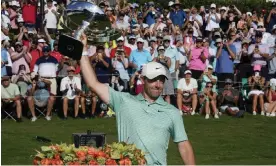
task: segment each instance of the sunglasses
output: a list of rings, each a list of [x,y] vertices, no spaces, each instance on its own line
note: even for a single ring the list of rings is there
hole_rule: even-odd
[[[226,83],[226,85],[233,85],[230,83]]]
[[[23,45],[17,45],[14,47],[19,48],[23,47],[21,46]]]
[[[166,50],[162,49],[157,50],[160,51],[164,52]]]
[[[70,70],[67,72],[76,72],[74,70]]]
[[[164,42],[170,42],[170,40],[164,40]]]
[[[119,40],[121,41],[116,41],[119,43],[124,41]]]
[[[137,44],[143,44],[143,42],[137,42]]]
[[[206,88],[212,88],[214,86],[206,86]]]

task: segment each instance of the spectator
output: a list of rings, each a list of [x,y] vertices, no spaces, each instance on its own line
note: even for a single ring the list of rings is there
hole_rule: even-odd
[[[25,22],[28,26],[33,28],[35,26],[36,22],[36,15],[37,13],[36,2],[37,4],[36,0],[25,0],[20,2],[22,2],[22,16]]]
[[[31,73],[32,82],[28,87],[28,96],[27,98],[28,106],[31,112],[32,116],[31,121],[34,122],[38,119],[37,118],[35,114],[35,106],[39,107],[40,108],[45,107],[47,104],[47,109],[52,106],[55,99],[54,100],[54,96],[50,96],[50,92],[49,90],[51,86],[51,81],[41,78],[39,77],[41,76],[34,74],[36,73]]]
[[[8,110],[14,110],[16,107],[17,121],[18,122],[22,122],[21,116],[22,114],[22,109],[20,97],[20,92],[18,87],[16,84],[10,83],[10,79],[9,76],[2,76],[1,96],[1,101],[2,101],[1,105],[3,109]]]
[[[142,76],[141,77],[142,67],[140,70],[136,71],[133,75],[130,80],[130,93],[136,95],[140,94],[143,90],[143,82],[141,78]]]
[[[254,75],[250,76],[248,79],[248,83],[251,90],[248,94],[249,98],[253,101],[252,105],[252,109],[253,115],[256,115],[258,111],[256,110],[258,109],[257,105],[259,102],[259,107],[261,110],[261,115],[265,115],[264,108],[264,93],[263,91],[265,83],[265,78],[260,75],[260,68],[255,67],[254,70]]]
[[[180,111],[181,115],[183,110],[184,113],[191,113],[191,115],[195,115],[195,113],[197,105],[198,100],[197,99],[197,90],[198,86],[197,82],[194,78],[190,77],[192,76],[192,72],[189,70],[187,70],[184,72],[185,78],[180,79],[177,86],[177,106]],[[189,108],[191,102],[192,106],[192,109],[190,106]]]
[[[47,107],[46,120],[50,121],[51,120],[51,116],[50,116],[53,106],[55,99],[55,97],[54,97],[57,93],[57,88],[56,75],[58,67],[58,62],[55,57],[50,56],[49,51],[50,53],[50,47],[48,46],[44,46],[42,50],[43,54],[36,62],[34,68],[34,73],[39,75],[41,78],[51,82],[50,87],[50,93],[51,97],[49,99],[52,101],[48,103]]]
[[[97,96],[92,91],[88,89],[86,85],[83,86],[83,91],[81,99],[81,106],[83,115],[85,115],[86,111],[86,108],[90,106],[91,108],[91,110],[89,116],[90,118],[94,118],[95,116],[97,100]]]
[[[37,41],[32,41],[31,45],[30,52],[29,52],[31,56],[30,69],[31,72],[33,72],[34,67],[37,60],[38,59],[42,56],[43,56],[42,49],[45,44],[45,40],[44,39],[40,39]]]
[[[53,51],[50,52],[50,55],[57,59],[57,60],[60,64],[60,62],[63,56],[58,50],[58,41],[55,41],[54,43],[54,47]]]
[[[128,70],[127,72],[128,66],[128,59],[126,58],[125,51],[122,49],[117,49],[116,54],[114,58],[113,60],[112,58],[112,64],[113,68],[119,72],[119,77],[122,82],[123,82],[123,86],[126,91],[128,88],[128,82],[130,78],[128,74]]]
[[[276,23],[276,3],[273,3],[273,5],[271,11],[270,11],[266,21],[268,24],[268,31],[271,32],[272,32],[273,27]]]
[[[195,23],[196,21],[196,23],[199,27],[203,26],[203,21],[202,16],[199,15],[196,8],[194,7],[192,7],[191,10],[191,12],[189,16],[189,20],[187,21],[193,21]]]
[[[185,20],[186,19],[187,19],[186,13],[180,8],[181,3],[177,0],[176,1],[173,6],[174,6],[174,10],[170,12],[169,17],[170,19],[174,25],[180,27],[178,28],[182,28],[184,24]]]
[[[146,11],[143,13],[143,18],[144,18],[147,25],[150,26],[155,23],[155,16],[157,13],[155,12],[157,12],[154,5],[154,2],[150,1],[152,2],[148,2],[147,6],[145,8]]]
[[[14,0],[15,1],[12,1],[10,6],[8,10],[10,21],[12,31],[13,30],[17,30],[18,28],[17,23],[16,25],[16,20],[18,16],[20,16],[18,12],[20,9],[20,7],[19,2]]]
[[[207,48],[203,47],[202,43],[203,41],[203,39],[199,37],[196,40],[196,47],[191,49],[189,56],[189,71],[190,69],[193,74],[192,77],[196,79],[196,80],[199,79],[202,74],[206,68],[206,59],[208,59],[208,52]]]
[[[116,50],[119,49],[123,49],[125,58],[128,58],[129,57],[131,52],[131,48],[128,47],[124,45],[124,36],[123,38],[122,36],[118,38],[117,41],[117,46],[116,48],[112,48],[110,54],[110,58],[114,58],[116,53]]]
[[[212,82],[207,82],[206,85],[201,92],[199,97],[199,101],[201,106],[201,113],[205,112],[203,113],[207,114],[205,115],[205,119],[209,119],[210,113],[210,111],[211,107],[215,118],[217,119],[219,118],[217,109],[216,104],[216,92],[213,91],[213,86]]]
[[[5,40],[7,39],[2,37],[1,44],[1,77],[6,76],[8,74],[7,71],[6,65],[8,64],[8,58],[9,54],[8,56],[8,51],[6,47],[6,45],[8,41]]]
[[[134,35],[130,35],[128,38],[128,43],[127,41],[125,45],[130,48],[131,48],[131,52],[132,51],[137,49],[136,41],[136,37]]]
[[[18,73],[17,75],[13,75],[11,79],[11,82],[18,85],[19,87],[21,96],[25,98],[27,94],[27,89],[29,84],[32,82],[29,74],[26,73],[26,69],[24,65],[20,65],[19,68]]]
[[[276,115],[276,90],[275,92],[276,88],[276,80],[275,78],[270,80],[270,86],[266,91],[265,95],[267,99],[267,103],[265,103],[265,107],[266,115],[271,117],[275,117]]]
[[[234,58],[235,60],[236,51],[234,46],[233,45],[229,45],[225,40],[225,38],[223,42],[222,39],[218,38],[217,40],[216,38],[216,46],[218,50],[217,49],[216,58],[217,58],[216,71],[219,83],[218,85],[220,89],[224,87],[224,85],[223,81],[228,78],[232,80],[234,78],[233,63]]]
[[[31,57],[29,53],[27,53],[27,47],[25,46],[23,46],[22,42],[16,42],[15,45],[15,53],[14,51],[11,55],[11,58],[13,62],[12,68],[12,72],[13,74],[17,74],[18,73],[19,67],[20,65],[24,65],[26,69],[26,72],[29,73],[30,73],[29,63],[31,62]]]
[[[106,56],[104,52],[104,47],[100,45],[101,46],[97,46],[96,52],[92,57],[91,55],[90,60],[95,71],[98,79],[101,83],[109,84],[110,82],[110,75],[111,75],[110,71],[111,59],[107,57]]]
[[[161,64],[165,67],[167,74],[167,79],[164,84],[164,87],[162,95],[164,96],[166,101],[169,103],[171,103],[171,98],[170,100],[171,95],[174,95],[174,88],[172,79],[170,75],[169,69],[171,65],[171,61],[170,57],[166,57],[164,53],[165,53],[165,49],[162,45],[157,48],[158,56],[153,59],[153,61],[157,62]]]
[[[150,26],[150,32],[153,33],[159,31],[163,31],[163,28],[167,26],[167,25],[162,22],[162,18],[161,15],[156,15],[155,18],[155,23]]]
[[[220,111],[221,113],[225,113],[231,116],[236,117],[243,117],[244,111],[240,110],[239,109],[237,106],[238,105],[239,93],[237,90],[232,87],[233,83],[231,79],[227,78],[225,81],[225,85],[224,89],[220,92],[218,99],[219,99],[219,105]]]
[[[255,44],[251,44],[248,49],[248,54],[252,57],[252,61],[251,66],[252,64],[253,68],[256,66],[261,66],[261,68],[260,75],[266,78],[267,78],[268,75],[267,60],[269,56],[269,49],[268,45],[264,44],[261,44],[262,37],[262,33],[256,33],[256,42]]]
[[[47,0],[47,5],[44,10],[45,14],[46,27],[49,33],[51,34],[55,34],[57,27],[57,13],[58,15],[56,7],[53,4],[53,0]]]
[[[77,118],[78,116],[78,115],[80,100],[81,86],[81,81],[79,77],[74,76],[75,69],[73,66],[69,66],[67,69],[68,73],[68,76],[63,78],[61,81],[60,90],[63,94],[63,107],[64,119],[68,119],[67,118],[68,105],[74,104],[74,118]]]
[[[246,79],[252,75],[253,71],[252,72],[251,60],[251,56],[248,55],[248,49],[250,41],[251,40],[245,39],[242,42],[242,48],[238,56],[240,56],[240,62],[237,66],[238,74],[238,81],[242,81],[243,78],[247,78]]]
[[[156,41],[157,43],[157,38],[155,37],[151,37],[149,40],[149,50],[148,50],[150,53],[153,59],[155,54],[156,54],[157,50],[156,50],[158,45],[157,45]]]
[[[133,69],[133,73],[134,72],[141,68],[142,65],[146,64],[151,61],[152,61],[152,58],[149,52],[143,48],[144,44],[144,40],[142,38],[138,38],[137,41],[137,49],[131,52],[131,54],[129,58],[130,63],[130,67],[134,68]]]
[[[124,20],[125,14],[122,12],[120,12],[118,16],[118,19],[116,23],[116,28],[121,31],[125,31],[129,29],[128,28],[130,27],[130,24]]]
[[[205,29],[208,33],[208,34],[212,31],[217,28],[220,28],[219,24],[221,19],[221,15],[218,13],[216,13],[216,6],[215,4],[211,4],[209,13],[205,15],[205,19],[207,24],[206,27],[206,29]]]

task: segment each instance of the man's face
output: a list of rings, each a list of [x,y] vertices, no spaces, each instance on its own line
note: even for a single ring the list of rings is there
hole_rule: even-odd
[[[256,43],[261,43],[262,37],[256,37]]]
[[[223,10],[220,10],[220,14],[224,15],[223,14],[227,11]]]
[[[153,47],[154,46],[156,42],[154,41],[150,41],[150,46]]]
[[[23,49],[22,45],[20,44],[18,44],[14,47],[16,47],[16,50],[18,53],[22,51]]]
[[[174,4],[175,9],[179,9],[180,7],[179,3],[178,5],[177,3],[175,6]]]
[[[46,44],[44,43],[38,43],[39,48],[40,47],[42,47]]]
[[[135,44],[135,40],[136,39],[132,38],[128,41],[130,41],[130,44],[133,44],[131,45]]]
[[[192,8],[191,12],[192,14],[196,14],[197,13],[197,9],[196,8]]]
[[[47,7],[49,7],[49,8],[53,6],[53,2],[47,2]]]
[[[118,47],[122,47],[124,42],[121,40],[117,42]]]
[[[186,73],[188,74],[185,74],[185,78],[186,80],[190,80],[192,75],[190,73]]]
[[[196,42],[196,47],[199,48],[202,46],[202,42],[201,41],[197,41],[199,42]]]
[[[170,46],[170,40],[163,40],[164,45],[166,48]]]
[[[43,55],[47,57],[50,55],[49,52],[50,51],[45,51],[44,50]]]
[[[68,76],[72,76],[71,77],[74,75],[74,72],[75,71],[72,70],[68,71]]]
[[[232,88],[232,84],[230,83],[226,83],[225,85],[225,89],[229,90],[230,89]]]
[[[143,42],[137,42],[137,47],[138,49],[142,49],[144,44]]]
[[[213,70],[214,69],[209,68],[208,69],[208,74],[211,74],[212,76]]]
[[[148,97],[149,97],[154,100],[155,100],[160,96],[163,91],[165,81],[165,77],[163,76],[159,76],[151,80],[144,77],[143,76],[144,86],[144,91]]]
[[[2,80],[2,84],[4,87],[8,87],[10,83],[10,80],[8,79],[4,79],[6,80]]]

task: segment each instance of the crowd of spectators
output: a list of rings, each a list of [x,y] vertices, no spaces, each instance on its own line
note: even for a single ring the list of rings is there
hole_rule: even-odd
[[[243,117],[245,110],[255,115],[259,114],[275,118],[276,108],[276,8],[275,4],[265,13],[259,10],[241,11],[234,5],[222,6],[214,5],[188,8],[177,1],[169,1],[167,7],[163,8],[156,7],[154,2],[149,2],[145,4],[129,3],[123,0],[118,0],[115,7],[111,7],[107,1],[101,1],[98,5],[106,14],[113,28],[119,30],[123,36],[102,45],[90,45],[88,49],[91,63],[101,83],[105,83],[116,90],[136,95],[143,90],[143,84],[141,72],[144,64],[153,61],[160,63],[166,67],[168,80],[166,80],[163,92],[164,99],[178,108],[181,115],[186,114],[194,115],[198,114],[204,115],[206,120],[213,116],[218,119],[222,114],[237,117]],[[50,121],[54,111],[59,111],[62,119],[67,119],[71,112],[74,118],[83,118],[110,115],[108,107],[85,85],[78,61],[69,58],[58,51],[58,44],[59,36],[64,32],[61,23],[63,19],[64,10],[69,1],[57,0],[47,0],[44,11],[39,11],[40,3],[35,0],[1,1],[1,104],[2,110],[16,110],[16,121],[20,122],[25,111],[30,115],[31,121],[35,122],[42,111],[37,112],[36,108],[45,110],[45,118]],[[43,14],[45,19],[41,19]]]

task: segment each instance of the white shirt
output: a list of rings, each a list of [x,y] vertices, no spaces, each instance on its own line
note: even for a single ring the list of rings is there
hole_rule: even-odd
[[[220,28],[219,23],[221,22],[216,22],[216,16],[213,14],[212,13],[210,21],[207,25],[205,30],[210,31],[211,31],[215,28]],[[209,14],[206,14],[205,18],[206,20],[207,22],[208,20]],[[218,13],[215,14],[217,15],[219,19],[221,19],[221,15]]]
[[[52,11],[52,10],[57,11],[56,7],[54,5],[50,8],[47,7],[47,4],[45,7],[45,11],[49,11],[45,14],[45,20],[47,20],[46,25],[47,28],[51,28],[56,29],[57,27],[57,19],[55,15]]]
[[[183,78],[179,80],[177,87],[177,89],[184,91],[192,91],[193,89],[197,89],[198,87],[197,81],[193,78],[190,79],[190,83],[188,85],[186,82],[185,78]]]
[[[124,79],[129,81],[130,77],[129,77],[127,69],[126,69],[122,63],[123,63],[123,62],[115,61],[112,62],[114,68],[116,69],[114,70],[118,70],[120,74],[120,77],[123,81]],[[124,63],[128,64],[128,60],[129,59],[125,58],[124,57]]]
[[[161,22],[157,27],[156,30],[159,31],[159,30],[163,31],[163,28],[166,27],[166,24],[165,24]],[[150,32],[153,32],[153,29],[156,23],[155,23],[151,25],[150,28]]]
[[[81,90],[81,81],[79,77],[73,76],[73,79],[71,80],[68,75],[67,77],[64,77],[61,81],[60,87],[60,91],[63,91],[67,89],[66,87],[68,87],[68,91],[67,92],[63,97],[63,98],[66,97],[69,99],[74,99],[76,96],[76,90],[74,88],[76,84],[77,88],[77,89]]]

